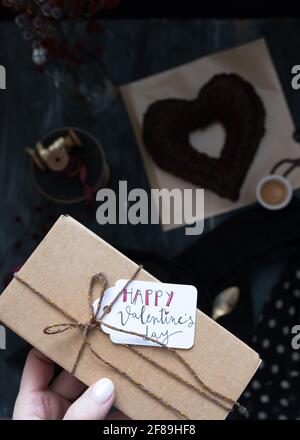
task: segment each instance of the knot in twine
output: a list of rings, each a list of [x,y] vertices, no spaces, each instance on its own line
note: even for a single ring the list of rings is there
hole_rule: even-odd
[[[105,365],[126,379],[150,397],[154,399],[181,418],[190,420],[187,415],[167,401],[153,392],[117,366],[104,359],[99,353],[95,351],[88,339],[89,332],[97,329],[102,331],[101,326],[123,333],[133,335],[155,343],[161,346],[173,356],[180,361],[199,385],[196,386],[157,362],[132,346],[127,344],[123,346],[159,370],[208,400],[227,411],[231,411],[236,406],[241,414],[248,417],[248,410],[238,402],[214,390],[203,382],[191,365],[174,349],[154,338],[132,331],[128,331],[111,325],[103,321],[104,317],[111,312],[112,308],[129,284],[135,279],[143,267],[139,265],[132,276],[118,293],[111,303],[103,308],[102,314],[98,317],[101,308],[102,302],[108,283],[106,276],[101,272],[91,277],[88,293],[88,299],[90,314],[88,322],[81,322],[72,316],[65,310],[56,304],[47,296],[33,287],[16,273],[14,274],[14,278],[38,296],[44,301],[60,312],[70,322],[64,322],[48,326],[42,331],[48,335],[56,335],[72,329],[80,329],[82,333],[82,341],[78,351],[72,368],[70,374],[74,375],[82,354],[85,347],[88,347],[92,354]],[[93,307],[93,288],[96,282],[101,282],[100,298],[96,308]]]

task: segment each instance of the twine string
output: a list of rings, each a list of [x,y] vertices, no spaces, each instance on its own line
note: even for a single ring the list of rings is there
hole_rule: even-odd
[[[283,174],[284,177],[288,177],[289,174],[296,168],[300,166],[300,159],[290,159],[286,158],[288,159],[283,159],[276,163],[273,167],[270,172],[270,174],[275,174],[278,168],[285,164],[289,164],[290,165],[287,169]]]
[[[170,370],[139,351],[135,348],[128,344],[123,345],[128,349],[135,354],[161,371],[174,378],[180,383],[184,385],[218,406],[230,412],[235,405],[243,415],[248,416],[248,412],[246,408],[238,402],[214,390],[203,382],[189,363],[174,349],[154,338],[132,331],[128,331],[111,325],[103,321],[104,317],[111,312],[112,308],[129,284],[135,279],[143,266],[138,266],[135,272],[109,304],[103,308],[102,314],[99,316],[104,296],[108,283],[106,276],[102,272],[91,277],[88,292],[89,320],[83,323],[79,321],[57,304],[22,278],[15,272],[14,278],[59,312],[69,321],[51,325],[44,328],[43,332],[48,335],[56,335],[72,329],[78,328],[82,333],[82,340],[72,367],[70,374],[74,375],[79,362],[85,347],[87,347],[97,359],[133,384],[142,391],[181,418],[189,420],[188,416],[161,397],[150,390],[127,373],[103,358],[92,346],[88,338],[89,332],[95,329],[102,330],[101,325],[119,332],[139,337],[159,345],[176,358],[188,370],[192,377],[196,380],[200,387],[194,385]],[[93,307],[93,287],[98,280],[101,284],[100,298],[96,308]]]

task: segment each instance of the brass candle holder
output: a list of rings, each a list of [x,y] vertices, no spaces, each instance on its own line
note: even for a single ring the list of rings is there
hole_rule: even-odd
[[[73,129],[69,129],[68,134],[65,136],[58,137],[51,145],[46,148],[44,146],[40,141],[35,144],[35,149],[27,148],[26,151],[31,157],[34,162],[38,167],[40,169],[44,171],[48,168],[49,170],[58,172],[66,169],[69,164],[70,157],[69,152],[75,147],[82,146],[82,143],[80,139]]]
[[[100,143],[92,134],[80,128],[68,127],[61,127],[50,132],[43,136],[36,144],[34,148],[27,148],[26,152],[31,158],[31,165],[33,182],[40,193],[48,199],[58,203],[69,204],[90,200],[98,190],[106,186],[110,175],[104,152]]]

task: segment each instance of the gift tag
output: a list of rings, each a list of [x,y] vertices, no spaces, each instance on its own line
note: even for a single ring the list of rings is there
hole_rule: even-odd
[[[105,292],[99,315],[100,317],[103,312],[104,307],[111,303],[121,289],[122,294],[112,308],[110,313],[104,316],[103,322],[120,329],[138,333],[155,339],[169,347],[176,348],[188,349],[192,347],[194,343],[197,300],[197,290],[194,286],[188,285],[159,283],[133,280],[126,289],[123,288],[128,280],[118,280],[114,287],[108,288]],[[125,344],[153,346],[161,347],[159,344],[134,335],[127,334],[116,330],[110,329],[101,324],[102,331],[109,334],[112,342],[120,344]],[[96,309],[99,299],[94,302],[94,308]]]

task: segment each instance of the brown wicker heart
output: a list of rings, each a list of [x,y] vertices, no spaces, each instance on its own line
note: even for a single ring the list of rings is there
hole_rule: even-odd
[[[202,87],[197,98],[191,101],[179,99],[168,99],[157,101],[150,105],[145,114],[144,118],[143,135],[146,148],[159,167],[173,174],[204,188],[211,189],[219,195],[235,201],[240,197],[240,190],[265,131],[265,110],[262,102],[251,84],[236,74],[218,74]],[[195,130],[205,128],[217,121],[222,124],[226,132],[225,142],[219,158],[215,158],[195,150],[190,143],[189,134]]]

